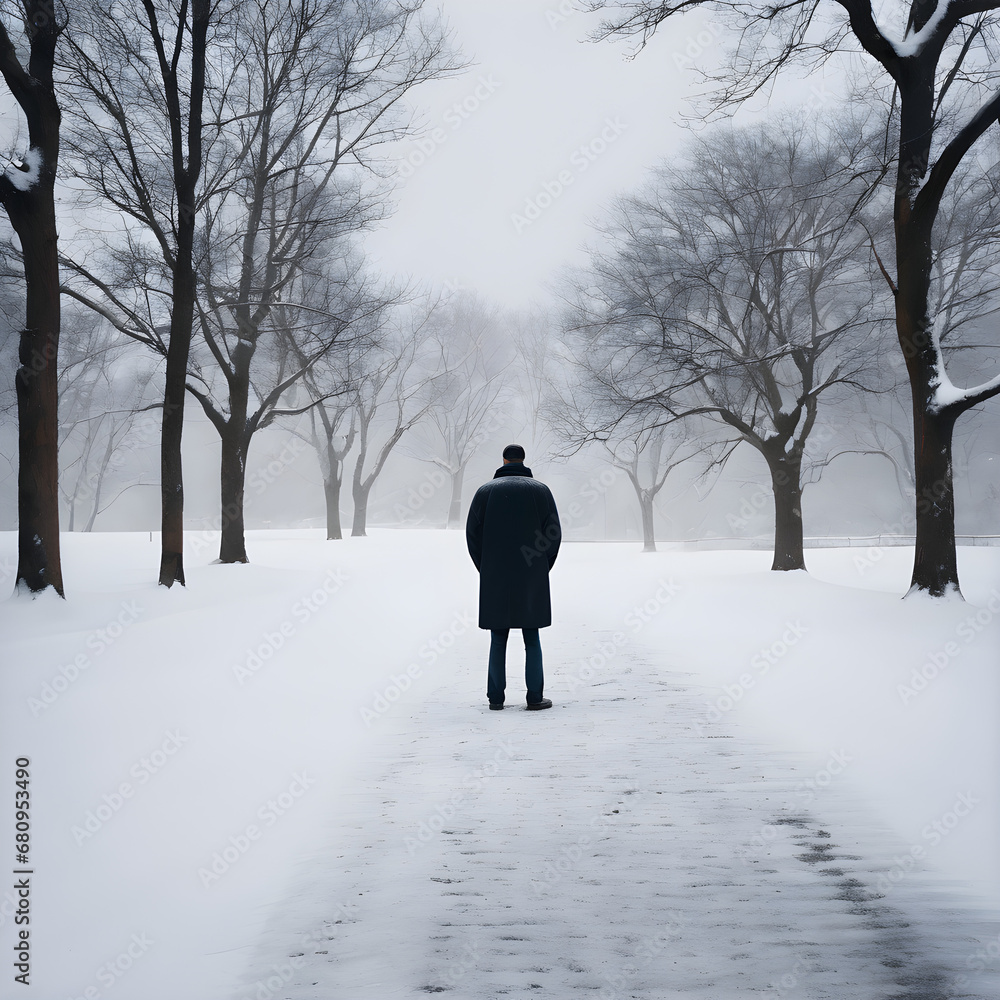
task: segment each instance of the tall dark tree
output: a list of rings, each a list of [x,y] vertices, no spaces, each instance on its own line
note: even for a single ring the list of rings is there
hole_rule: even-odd
[[[160,73],[170,121],[171,161],[177,208],[169,339],[167,347],[161,434],[161,556],[158,584],[169,587],[176,581],[184,585],[183,550],[183,478],[181,448],[186,382],[194,316],[195,281],[193,251],[197,213],[197,191],[202,169],[202,118],[205,86],[207,33],[212,7],[210,0],[191,0],[191,22],[187,25],[187,1],[182,0],[169,54],[158,25],[156,11],[152,0],[143,1]],[[177,69],[185,48],[185,33],[189,33],[190,77],[186,87]]]
[[[277,333],[276,310],[292,311],[303,286],[351,270],[349,236],[369,228],[386,213],[385,191],[371,181],[383,145],[407,134],[411,125],[400,103],[414,87],[457,70],[443,26],[421,14],[422,3],[402,5],[382,0],[289,0],[243,5],[236,13],[238,47],[250,57],[246,72],[234,78],[216,113],[229,124],[228,184],[220,185],[205,211],[206,241],[199,267],[201,332],[211,360],[201,363],[187,387],[198,399],[221,437],[222,562],[248,562],[242,515],[247,450],[253,434],[266,423],[268,412],[294,381],[302,379],[352,321],[345,312],[330,309],[330,323],[309,323],[310,309],[302,310],[291,325],[312,345],[302,351],[306,363],[283,371],[277,381],[260,375],[274,370],[267,355]]]
[[[145,0],[121,5],[117,17],[100,10],[78,10],[65,59],[74,126],[70,142],[77,172],[121,219],[125,243],[112,247],[106,275],[94,266],[92,249],[81,251],[67,261],[67,269],[86,280],[86,285],[71,285],[65,290],[109,319],[124,333],[145,343],[166,358],[161,424],[161,551],[158,583],[167,587],[184,582],[183,549],[183,481],[181,448],[187,375],[193,325],[195,295],[194,246],[204,159],[203,121],[208,33],[214,10],[211,0],[182,0],[174,8]]]
[[[0,73],[28,123],[28,147],[19,162],[0,174],[0,200],[20,241],[26,291],[24,327],[21,332],[15,381],[18,419],[18,546],[17,589],[35,593],[51,588],[64,596],[59,539],[57,359],[60,330],[59,270],[54,189],[59,159],[61,113],[54,84],[56,45],[65,27],[57,19],[53,0],[25,0],[22,7],[24,31],[30,45],[27,66],[23,65],[7,29],[8,17],[0,13]]]
[[[852,43],[873,58],[893,86],[898,125],[892,204],[896,276],[886,273],[894,303],[896,334],[907,370],[912,408],[916,510],[915,556],[910,589],[936,596],[959,590],[955,537],[952,435],[959,416],[1000,392],[1000,374],[971,388],[958,388],[949,379],[942,355],[940,318],[934,314],[932,302],[935,227],[946,191],[966,169],[978,169],[972,152],[988,129],[1000,120],[1000,78],[994,58],[1000,38],[997,0],[912,0],[900,6],[895,33],[881,26],[872,0],[835,0],[842,13],[829,18],[822,0],[796,0],[778,5],[750,0],[597,0],[590,8],[617,10],[598,34],[634,36],[645,43],[661,24],[693,7],[720,11],[739,33],[730,67],[719,79],[717,108],[738,103],[758,92],[774,75],[795,63],[816,66]]]

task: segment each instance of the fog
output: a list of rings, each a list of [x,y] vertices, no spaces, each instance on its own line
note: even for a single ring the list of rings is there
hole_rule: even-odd
[[[641,539],[640,509],[627,476],[600,445],[570,445],[555,434],[529,387],[538,367],[509,338],[528,313],[545,332],[540,349],[550,383],[565,379],[557,361],[567,307],[567,275],[587,265],[587,250],[606,247],[605,225],[615,198],[638,190],[658,163],[675,161],[691,137],[717,127],[703,122],[699,73],[722,65],[728,38],[716,22],[697,14],[656,36],[637,56],[631,43],[587,41],[598,21],[565,3],[520,0],[500,6],[469,0],[447,0],[441,6],[466,71],[416,87],[405,96],[415,133],[382,147],[383,169],[392,186],[388,213],[359,240],[371,273],[419,298],[430,309],[468,301],[492,317],[489,341],[513,354],[501,380],[508,394],[469,457],[461,496],[466,506],[477,485],[491,477],[506,443],[522,443],[535,476],[549,483],[567,512],[567,537],[583,539]],[[804,514],[806,538],[910,534],[912,497],[899,475],[910,435],[902,368],[889,327],[883,327],[874,362],[899,384],[877,402],[897,431],[891,456],[849,433],[856,403],[846,399],[824,408],[816,425],[842,453],[825,468],[805,472]],[[695,460],[673,470],[654,503],[655,535],[662,540],[732,538],[767,547],[774,524],[767,467],[751,449],[741,445],[723,466],[707,471]],[[248,528],[324,525],[323,470],[303,416],[280,418],[253,436],[246,458],[245,514]],[[442,442],[427,419],[402,435],[371,490],[370,524],[442,528],[446,526],[452,483],[440,465]],[[140,413],[130,430],[122,431],[101,487],[94,531],[157,531],[159,526],[158,445],[154,412]],[[969,535],[995,534],[1000,444],[994,400],[959,423],[955,452],[958,532]],[[219,437],[193,398],[188,397],[184,446],[185,523],[193,531],[220,526]],[[737,123],[763,120],[782,109],[811,114],[832,109],[849,94],[848,61],[783,79],[738,112]],[[7,380],[0,399],[0,528],[16,526],[16,438],[12,390]],[[109,330],[107,337],[121,349],[108,367],[117,383],[130,383],[155,364],[142,405],[156,405],[163,362]],[[68,433],[62,460],[64,530],[84,444],[78,429]],[[951,355],[951,376],[958,385],[978,381],[995,353],[988,349]],[[62,204],[66,245],[85,245],[87,211],[74,201],[69,180]],[[87,408],[64,395],[62,420],[93,424],[101,412],[127,406],[91,398]],[[11,371],[20,289],[9,280],[2,358]],[[93,514],[94,471],[77,495],[72,527],[80,531]],[[340,508],[346,531],[351,519],[355,450],[344,462]],[[72,344],[85,320],[80,306],[68,302],[64,344]],[[8,98],[5,142],[13,149],[20,125]],[[966,339],[989,341],[992,329],[984,319]],[[372,436],[385,440],[393,427],[378,415]]]

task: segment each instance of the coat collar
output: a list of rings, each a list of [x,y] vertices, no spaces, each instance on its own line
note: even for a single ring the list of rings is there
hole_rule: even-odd
[[[494,479],[506,476],[525,476],[533,479],[531,470],[521,462],[512,462],[502,466],[495,471]]]

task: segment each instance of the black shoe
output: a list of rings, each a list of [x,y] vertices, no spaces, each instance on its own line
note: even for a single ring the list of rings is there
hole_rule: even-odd
[[[527,703],[527,710],[541,710],[551,708],[553,703],[550,699],[544,698],[542,700],[536,703]]]
[[[489,706],[490,710],[501,710],[505,707],[503,703],[490,703]]]

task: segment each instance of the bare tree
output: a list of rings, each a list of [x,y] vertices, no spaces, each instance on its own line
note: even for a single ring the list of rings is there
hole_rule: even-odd
[[[281,402],[280,415],[305,417],[289,425],[296,436],[310,444],[316,452],[323,478],[326,513],[327,540],[342,539],[340,503],[345,461],[357,437],[358,389],[369,353],[376,349],[387,311],[399,304],[399,295],[394,289],[369,289],[366,281],[353,291],[358,298],[349,312],[344,307],[346,303],[337,306],[349,320],[349,324],[330,344],[330,348],[309,360],[298,336],[284,336],[281,342],[281,350],[290,355],[302,373],[302,377],[289,386]],[[321,312],[329,314],[335,303],[328,301]],[[328,297],[332,286],[328,283],[323,289]]]
[[[348,377],[345,381],[343,391],[329,396],[308,409],[309,431],[308,439],[317,453],[324,484],[327,540],[338,540],[343,538],[340,507],[345,461],[354,444],[357,433],[357,407],[349,376],[352,366],[348,362],[344,370]],[[320,393],[319,387],[308,377],[303,383],[314,398]]]
[[[96,273],[85,250],[65,263],[86,285],[70,285],[64,290],[111,320],[120,330],[166,357],[161,433],[161,553],[158,581],[163,587],[185,582],[183,562],[183,481],[181,451],[186,381],[193,325],[195,290],[193,247],[203,177],[203,121],[208,35],[215,8],[209,0],[182,0],[175,5],[123,2],[113,16],[100,9],[79,8],[66,57],[67,83],[74,97],[70,146],[78,175],[124,223],[124,244],[113,248],[110,274]]]
[[[60,330],[59,273],[54,188],[58,166],[61,116],[53,75],[57,43],[65,27],[57,20],[53,0],[26,0],[17,6],[30,49],[27,64],[23,64],[7,28],[11,14],[0,12],[0,74],[28,122],[28,148],[0,174],[0,201],[20,241],[25,283],[25,321],[21,332],[15,381],[18,409],[18,548],[17,589],[37,593],[51,586],[60,596],[64,596],[59,540],[57,361]]]
[[[527,416],[526,425],[536,448],[545,449],[550,441],[551,429],[544,420],[545,402],[551,392],[553,380],[559,379],[554,363],[554,331],[558,331],[560,323],[545,311],[537,310],[508,315],[507,323],[512,341],[516,349],[515,357],[518,389],[524,402],[523,411]]]
[[[569,343],[556,350],[550,342],[549,356],[562,357],[562,378],[550,380],[539,404],[540,414],[560,444],[552,452],[557,459],[567,459],[588,444],[598,440],[612,465],[625,472],[635,492],[640,511],[644,552],[655,552],[655,502],[672,472],[684,463],[700,457],[707,461],[702,476],[713,467],[721,467],[733,450],[733,441],[717,440],[702,418],[688,418],[686,424],[662,421],[656,409],[635,406],[629,394],[632,386],[622,386],[608,392],[607,375],[608,353],[603,349],[596,349],[590,330],[577,337],[569,330]]]
[[[293,290],[317,276],[332,241],[373,222],[381,209],[378,186],[361,180],[378,175],[380,147],[406,134],[410,123],[401,102],[413,86],[456,70],[443,28],[420,14],[422,3],[399,5],[386,0],[257,0],[210,9],[206,0],[194,4],[192,26],[185,32],[186,0],[169,11],[175,25],[173,50],[161,39],[153,0],[143,0],[142,12],[151,42],[137,36],[128,18],[97,17],[73,52],[72,76],[80,78],[78,172],[125,223],[121,238],[107,249],[108,265],[100,271],[76,260],[75,272],[88,283],[70,291],[115,321],[120,329],[168,356],[168,385],[182,384],[197,397],[222,438],[223,561],[246,561],[241,500],[248,439],[298,371],[286,372],[259,397],[251,383],[258,349],[268,342],[260,361],[275,369],[277,327],[288,323],[275,312],[299,306],[293,327],[304,327],[309,308],[292,300]],[[178,330],[164,342],[162,313],[169,307],[174,326],[196,296],[194,286],[177,289],[176,282],[187,275],[186,250],[189,235],[197,281],[197,312],[205,355],[176,366],[170,356]],[[180,503],[180,479],[164,464],[164,503]],[[164,423],[180,414],[183,397],[168,391]],[[164,555],[180,566],[180,535],[169,543],[164,531]],[[204,68],[207,41],[211,71],[204,91],[193,85]],[[194,44],[205,13],[214,29]],[[189,90],[191,99],[185,133],[180,106]],[[191,69],[181,70],[190,37]],[[187,135],[188,163],[177,162]],[[92,138],[111,125],[103,145]],[[198,184],[184,193],[180,180]]]
[[[253,436],[279,417],[296,415],[337,390],[328,390],[302,403],[282,403],[291,387],[305,378],[340,340],[353,336],[352,327],[365,326],[370,311],[379,312],[383,306],[368,294],[360,259],[335,246],[326,248],[327,260],[309,262],[313,273],[303,273],[304,261],[290,248],[285,259],[288,267],[299,271],[289,276],[283,267],[271,266],[269,274],[280,275],[284,301],[271,294],[246,311],[242,305],[232,306],[225,288],[206,283],[205,303],[199,303],[200,325],[209,358],[193,363],[188,385],[219,434],[222,446],[220,562],[247,562],[244,522],[245,467]],[[263,258],[280,257],[283,251],[276,245]],[[235,311],[248,325],[244,326],[231,322]]]
[[[461,502],[465,471],[470,460],[493,431],[505,401],[510,398],[510,387],[503,382],[513,360],[501,329],[505,322],[497,309],[474,297],[456,296],[434,311],[430,342],[437,354],[441,375],[435,384],[435,401],[423,426],[434,429],[435,442],[420,441],[421,454],[434,454],[431,460],[450,478],[450,497],[447,527],[462,527]]]
[[[268,414],[289,386],[302,377],[355,318],[356,298],[346,295],[321,323],[310,322],[316,311],[301,310],[287,329],[300,329],[312,346],[302,352],[302,363],[261,382],[263,371],[274,371],[267,359],[260,365],[260,348],[273,333],[275,309],[292,310],[302,287],[332,273],[342,284],[353,265],[347,237],[368,228],[385,213],[385,191],[363,181],[363,171],[371,171],[381,146],[407,133],[410,124],[399,110],[400,101],[415,86],[456,70],[441,26],[419,19],[420,4],[401,6],[381,0],[308,0],[296,3],[249,3],[239,12],[238,34],[255,70],[233,82],[218,113],[233,122],[231,180],[206,207],[205,240],[199,268],[201,330],[212,361],[201,364],[188,385],[219,432],[222,444],[221,497],[223,527],[219,558],[223,563],[248,561],[243,531],[243,496],[246,456],[253,433],[270,419]],[[207,370],[212,362],[224,379],[218,393]],[[339,253],[344,259],[338,267],[331,259]]]
[[[996,0],[914,0],[899,6],[895,32],[878,24],[884,13],[869,0],[835,0],[841,14],[827,17],[821,0],[796,0],[780,5],[736,0],[597,0],[590,7],[617,10],[598,34],[635,36],[645,43],[661,24],[690,8],[704,6],[728,17],[739,31],[730,66],[718,81],[716,109],[737,104],[759,91],[775,74],[796,63],[815,66],[850,47],[860,48],[878,64],[893,87],[893,107],[898,126],[892,206],[896,276],[882,269],[894,301],[897,339],[907,368],[913,417],[916,490],[916,547],[910,591],[923,591],[937,597],[959,589],[955,543],[952,439],[955,423],[962,414],[1000,392],[1000,374],[965,390],[951,383],[942,354],[941,321],[932,302],[935,230],[945,193],[967,172],[979,172],[974,151],[987,130],[1000,120],[1000,78],[994,58],[1000,35]]]
[[[625,415],[660,409],[662,423],[708,414],[718,419],[761,454],[769,469],[775,505],[774,570],[804,569],[801,470],[821,399],[861,386],[868,356],[864,346],[873,333],[872,290],[866,267],[868,232],[851,216],[865,199],[865,166],[855,145],[821,141],[806,125],[788,120],[776,126],[718,132],[695,143],[686,170],[660,170],[646,194],[618,204],[616,226],[609,235],[615,251],[594,254],[592,274],[583,280],[577,315],[570,325],[594,338],[592,361],[595,382]]]
[[[427,314],[411,313],[408,329],[405,319],[400,318],[398,327],[386,332],[378,349],[367,354],[363,371],[355,383],[358,451],[352,479],[353,513],[352,536],[366,536],[368,502],[371,490],[392,451],[404,434],[425,417],[436,401],[438,386],[444,373],[433,369],[437,354],[426,341]]]

